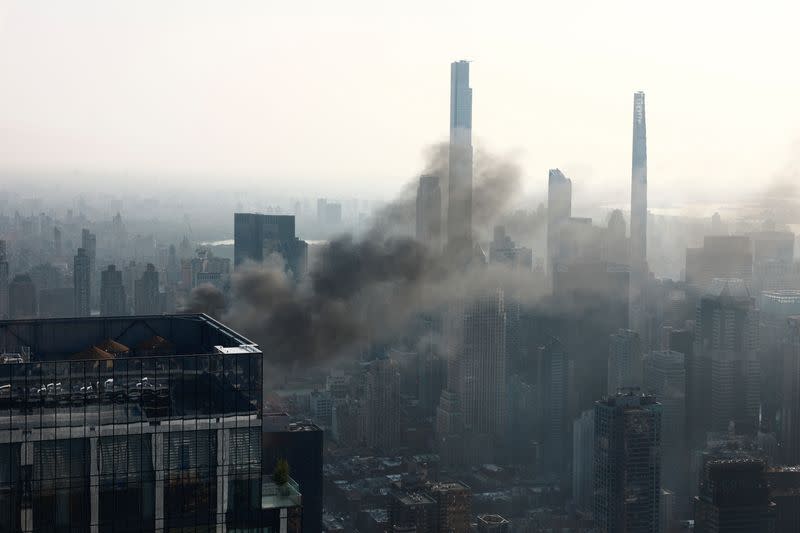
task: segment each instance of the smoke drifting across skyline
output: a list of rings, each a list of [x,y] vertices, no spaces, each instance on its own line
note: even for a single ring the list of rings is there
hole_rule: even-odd
[[[440,308],[461,299],[467,299],[501,287],[512,288],[516,298],[533,301],[540,293],[529,275],[498,266],[487,267],[478,263],[466,268],[453,268],[446,256],[428,249],[410,236],[415,216],[413,192],[416,184],[415,179],[402,196],[376,215],[370,228],[361,239],[347,234],[331,240],[311,267],[306,279],[296,285],[285,272],[282,263],[273,261],[263,265],[251,264],[233,274],[230,301],[226,303],[221,292],[208,285],[192,290],[186,310],[210,313],[259,343],[272,363],[282,365],[324,363],[357,348],[360,343],[389,341],[415,314]],[[491,223],[501,215],[519,187],[520,169],[512,159],[499,157],[480,151],[476,155],[475,191],[480,200],[475,206],[475,233],[489,235]],[[447,176],[446,145],[436,145],[429,150],[425,173]]]

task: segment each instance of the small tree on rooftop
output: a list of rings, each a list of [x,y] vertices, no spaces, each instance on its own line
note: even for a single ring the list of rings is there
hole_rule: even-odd
[[[290,470],[288,462],[284,459],[279,459],[276,465],[272,475],[272,479],[275,484],[282,486],[288,483],[289,479]]]

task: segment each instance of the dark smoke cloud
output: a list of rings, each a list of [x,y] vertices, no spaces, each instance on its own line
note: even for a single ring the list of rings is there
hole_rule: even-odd
[[[413,317],[503,286],[517,298],[538,299],[540,287],[534,284],[530,274],[497,267],[453,268],[442,254],[433,254],[409,235],[414,226],[416,183],[415,179],[397,200],[377,214],[370,230],[360,239],[345,235],[332,240],[322,251],[305,279],[297,284],[287,277],[281,264],[249,265],[233,274],[230,301],[226,309],[220,313],[221,292],[209,286],[193,290],[187,306],[188,311],[211,311],[224,322],[260,344],[269,362],[282,366],[319,364],[353,352],[371,342],[384,342],[401,333]],[[475,194],[481,200],[475,204],[474,218],[477,226],[489,232],[488,225],[500,215],[519,187],[519,167],[511,161],[479,152],[476,157]],[[426,172],[446,177],[446,144],[430,148]],[[446,197],[446,179],[441,190]],[[397,228],[407,227],[404,235]]]

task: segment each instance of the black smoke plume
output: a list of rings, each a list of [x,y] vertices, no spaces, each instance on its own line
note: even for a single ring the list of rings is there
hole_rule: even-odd
[[[466,299],[479,292],[512,284],[516,295],[533,297],[537,289],[529,276],[505,269],[480,266],[467,269],[453,267],[442,252],[429,250],[409,235],[415,218],[415,179],[397,200],[376,214],[370,229],[360,239],[346,234],[330,241],[314,263],[305,279],[296,284],[286,273],[282,265],[249,265],[233,274],[229,302],[223,311],[220,302],[224,299],[221,292],[209,286],[193,289],[186,310],[208,312],[260,344],[269,362],[282,366],[319,364],[354,351],[368,343],[386,341],[396,335],[419,313],[440,309],[453,301]],[[489,234],[491,223],[500,215],[519,188],[520,172],[516,163],[479,152],[476,157],[475,192],[474,226],[477,234]],[[425,172],[440,176],[445,197],[447,169],[446,145],[430,148]]]

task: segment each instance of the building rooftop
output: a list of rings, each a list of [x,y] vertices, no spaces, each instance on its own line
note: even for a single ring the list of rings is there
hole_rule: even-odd
[[[97,359],[99,351],[114,354],[124,353],[128,347],[134,347],[131,356],[152,355],[155,350],[166,350],[165,355],[192,355],[230,353],[229,349],[237,349],[232,353],[239,353],[243,350],[249,353],[259,353],[259,348],[253,342],[204,314],[179,314],[171,315],[109,317],[93,317],[0,321],[0,353],[20,353],[25,346],[31,350],[31,362],[61,361],[86,359],[90,360]],[[82,358],[75,355],[83,353],[86,357]]]

